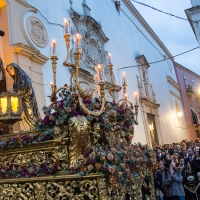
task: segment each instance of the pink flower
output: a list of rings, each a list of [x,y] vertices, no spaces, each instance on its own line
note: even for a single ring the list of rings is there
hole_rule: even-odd
[[[110,168],[109,166],[109,171],[112,175],[115,171],[115,168],[112,166]]]
[[[122,175],[122,172],[118,172],[119,179]]]
[[[110,153],[108,153],[107,157],[109,161],[110,159],[110,161],[114,159],[114,156]]]
[[[96,156],[95,152],[92,152],[90,155],[91,158],[94,158]]]
[[[125,168],[125,163],[122,163],[120,164],[122,168]]]
[[[51,114],[49,118],[51,121],[54,120],[55,117],[52,115]]]
[[[112,151],[115,153],[117,153],[117,150],[114,148],[112,148]]]
[[[66,107],[66,112],[69,113],[71,112],[71,108],[70,107]]]
[[[88,167],[89,172],[90,171],[93,170],[93,166],[90,164]]]

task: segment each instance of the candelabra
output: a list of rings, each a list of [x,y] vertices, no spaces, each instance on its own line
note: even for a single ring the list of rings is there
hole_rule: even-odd
[[[70,41],[71,35],[69,32],[69,23],[65,18],[64,23],[64,37],[66,45],[67,52],[65,61],[63,63],[64,66],[73,68],[73,72],[70,78],[70,82],[72,89],[72,93],[76,93],[78,97],[78,101],[80,106],[82,110],[86,115],[90,115],[96,117],[101,115],[104,111],[105,106],[106,102],[105,96],[106,82],[104,72],[104,64],[98,64],[94,67],[97,73],[94,77],[94,80],[96,85],[99,98],[101,102],[101,106],[100,110],[96,111],[89,110],[83,102],[83,99],[92,97],[94,92],[91,84],[86,81],[79,81],[79,69],[82,51],[81,46],[82,36],[78,33],[73,36],[74,43],[73,52],[73,63],[69,63],[70,57]],[[51,106],[57,102],[57,94],[60,90],[64,89],[69,91],[69,87],[61,87],[57,89],[56,78],[56,72],[58,56],[57,53],[57,44],[54,39],[52,42],[51,54],[52,66],[54,81],[51,85],[52,91],[50,98],[51,102],[52,102]],[[113,65],[111,61],[111,54],[108,54],[108,67],[110,71],[111,82],[112,86],[108,91],[115,102],[115,96],[114,92],[119,92],[121,89],[114,83],[113,76]],[[123,90],[123,94],[124,98],[117,103],[122,101],[126,101],[126,105],[130,108],[135,110],[136,120],[138,113],[138,108],[137,101],[135,106],[128,100],[126,92],[127,85],[126,76],[123,72],[123,85],[122,83]],[[89,91],[84,91],[81,87],[82,82],[89,86]],[[73,83],[73,78],[75,78],[75,83]]]

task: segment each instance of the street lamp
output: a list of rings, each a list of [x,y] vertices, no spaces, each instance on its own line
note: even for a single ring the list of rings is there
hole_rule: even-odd
[[[18,121],[22,120],[21,116],[22,112],[22,104],[21,97],[19,94],[8,92],[4,92],[0,94],[0,122],[2,122],[6,124],[8,124],[10,134],[11,133],[13,132],[13,124],[17,122]]]

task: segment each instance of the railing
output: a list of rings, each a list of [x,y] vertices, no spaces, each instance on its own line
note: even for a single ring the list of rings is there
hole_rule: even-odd
[[[192,86],[188,85],[186,87],[186,93],[189,94],[193,94],[194,92]]]

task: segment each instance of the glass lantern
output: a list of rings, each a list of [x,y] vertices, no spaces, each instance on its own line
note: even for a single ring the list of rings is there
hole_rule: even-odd
[[[22,109],[22,105],[21,96],[15,93],[5,92],[4,92],[0,94],[0,122],[5,123],[3,124],[8,124],[9,126],[10,133],[12,133],[12,125],[18,121],[23,120],[21,119]]]

